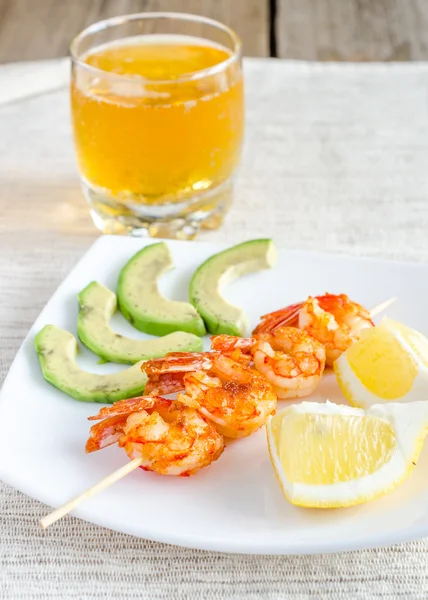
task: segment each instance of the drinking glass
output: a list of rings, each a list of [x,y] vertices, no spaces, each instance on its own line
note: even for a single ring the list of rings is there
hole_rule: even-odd
[[[244,125],[243,79],[241,65],[241,42],[230,28],[208,18],[180,13],[142,13],[109,19],[90,26],[74,39],[70,48],[72,61],[71,104],[74,139],[81,182],[95,225],[104,233],[121,233],[190,239],[202,228],[216,229],[221,223],[232,199],[232,178],[240,157]]]

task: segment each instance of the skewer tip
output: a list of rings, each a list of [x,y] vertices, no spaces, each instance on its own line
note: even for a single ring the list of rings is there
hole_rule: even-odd
[[[109,475],[81,494],[39,520],[41,529],[44,530],[57,521],[69,513],[82,503],[93,496],[105,489],[132,471],[142,465],[142,458],[139,457],[134,459],[125,465]]]
[[[397,297],[395,296],[381,303],[376,306],[370,311],[370,315],[372,318],[378,314],[384,311],[397,300]]]

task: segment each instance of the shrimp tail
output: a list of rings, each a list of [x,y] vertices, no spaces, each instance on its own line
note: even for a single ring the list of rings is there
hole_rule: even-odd
[[[213,351],[217,351],[245,367],[249,367],[252,360],[251,353],[256,341],[254,338],[241,338],[234,336],[222,334],[223,335],[211,336],[211,346]]]
[[[174,403],[159,396],[142,396],[133,398],[117,401],[114,405],[102,408],[97,415],[89,417],[88,420],[99,420],[100,422],[93,425],[90,430],[90,435],[86,445],[86,452],[91,453],[118,442],[124,431],[125,425],[130,414],[144,411],[150,414],[155,410],[160,414],[165,415],[172,412],[175,408]]]
[[[90,430],[90,434],[86,444],[86,452],[91,453],[102,449],[118,442],[123,433],[123,429],[126,423],[127,415],[121,415],[119,414],[105,419],[100,422],[93,425]]]
[[[165,354],[165,357],[152,359],[145,362],[141,365],[141,370],[147,374],[149,378],[158,375],[168,372],[168,373],[177,372],[188,372],[194,370],[205,369],[205,370],[210,368],[212,364],[211,353],[207,352],[201,353],[192,353],[177,352]]]
[[[223,335],[216,335],[211,337],[211,344],[212,350],[216,351],[216,350],[222,353],[232,352],[233,350],[238,349],[245,353],[250,353],[253,347],[255,342],[254,338],[242,338],[234,336],[222,334]]]
[[[266,314],[261,317],[261,321],[258,326],[254,329],[253,334],[254,335],[270,332],[282,326],[291,326],[296,327],[298,323],[299,312],[303,305],[303,303],[297,303],[270,313]]]
[[[119,401],[110,406],[105,407],[100,410],[98,414],[87,418],[89,420],[101,420],[107,417],[120,416],[127,416],[133,412],[136,412],[153,408],[156,399],[152,396],[141,396],[127,399]]]
[[[174,393],[184,388],[183,378],[186,373],[201,370],[207,371],[212,367],[214,358],[220,353],[216,352],[192,353],[183,353],[177,352],[168,354],[162,358],[151,359],[142,364],[141,369],[148,375],[148,381],[145,389],[145,393],[151,396],[161,394],[165,395]]]

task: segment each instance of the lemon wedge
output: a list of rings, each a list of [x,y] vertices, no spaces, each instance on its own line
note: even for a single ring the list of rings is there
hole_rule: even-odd
[[[335,361],[334,369],[339,385],[348,401],[354,406],[366,408],[374,404],[393,401],[405,402],[423,400],[428,400],[428,339],[418,332],[390,319],[384,318],[377,327],[363,330],[359,341],[354,344]]]
[[[328,403],[303,402],[289,407],[270,418],[267,424],[267,435],[269,451],[274,470],[285,497],[293,504],[305,507],[329,508],[349,506],[366,502],[389,492],[397,486],[410,474],[418,459],[428,427],[428,402],[417,402],[409,404],[392,403],[373,406],[367,410]]]

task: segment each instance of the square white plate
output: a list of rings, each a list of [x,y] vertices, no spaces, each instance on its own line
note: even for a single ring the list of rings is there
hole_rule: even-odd
[[[347,509],[318,510],[293,507],[283,497],[271,468],[264,431],[260,431],[249,438],[233,442],[218,461],[190,478],[164,477],[138,470],[83,505],[74,514],[88,521],[119,531],[154,540],[198,548],[230,552],[277,554],[331,552],[388,544],[428,535],[428,446],[424,449],[417,467],[407,481],[391,494],[370,503]],[[0,477],[8,484],[53,507],[59,506],[124,464],[129,459],[116,445],[90,455],[84,454],[89,425],[86,418],[98,412],[99,404],[78,402],[44,382],[33,345],[35,334],[47,323],[55,324],[76,334],[77,294],[94,278],[115,291],[119,270],[131,256],[143,246],[152,242],[130,238],[105,236],[98,239],[51,298],[31,329],[16,357],[0,395],[0,420],[3,424],[0,440]],[[247,310],[251,326],[255,326],[260,315],[299,300],[311,294],[344,292],[369,308],[393,296],[399,299],[389,310],[388,315],[428,334],[428,266],[353,258],[296,251],[281,250],[276,268],[239,279],[225,291],[226,298]],[[189,281],[194,270],[203,260],[225,247],[218,244],[168,241],[177,268],[162,279],[162,292],[171,299],[186,300]],[[327,374],[311,400],[344,402],[333,374]],[[97,364],[97,358],[80,345],[82,350],[78,360],[82,367],[101,373],[123,369],[123,365]],[[138,338],[148,337],[132,328],[118,313],[111,324],[121,333]]]

